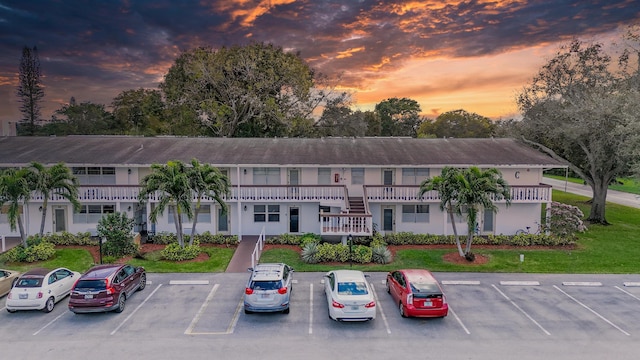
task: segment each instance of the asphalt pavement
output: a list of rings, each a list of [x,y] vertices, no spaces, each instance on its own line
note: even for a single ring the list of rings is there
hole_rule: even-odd
[[[554,189],[589,197],[592,197],[592,190],[588,185],[578,184],[566,181],[564,181],[543,177],[543,183],[551,185]],[[640,208],[640,195],[612,190],[608,190],[607,195],[607,202],[610,202],[622,205],[636,208]]]

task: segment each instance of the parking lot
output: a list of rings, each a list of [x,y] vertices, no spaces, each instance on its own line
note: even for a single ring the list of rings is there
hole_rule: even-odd
[[[67,299],[61,301],[50,314],[34,311],[10,314],[4,310],[5,297],[0,299],[0,344],[3,352],[20,356],[18,345],[46,343],[52,339],[64,339],[65,345],[80,349],[89,344],[120,343],[123,349],[133,347],[139,350],[149,347],[149,355],[170,343],[175,350],[189,343],[197,358],[198,351],[208,352],[212,347],[227,348],[226,354],[255,347],[266,359],[279,352],[260,344],[288,344],[291,355],[327,344],[338,349],[349,346],[366,347],[372,358],[382,358],[387,350],[401,344],[429,344],[432,351],[448,344],[472,353],[471,348],[480,349],[495,344],[483,352],[494,357],[504,350],[509,355],[510,349],[537,349],[532,358],[545,352],[575,354],[583,353],[587,357],[610,353],[613,346],[620,359],[638,351],[640,335],[640,275],[576,275],[435,273],[444,290],[450,307],[449,317],[441,319],[403,319],[383,286],[386,273],[370,273],[369,281],[373,285],[377,299],[377,319],[363,323],[338,323],[328,318],[321,273],[295,273],[290,314],[244,314],[242,306],[244,287],[248,274],[215,273],[211,274],[148,274],[149,283],[146,289],[130,298],[123,314],[112,313],[76,315],[67,310]],[[484,358],[480,350],[471,358]],[[51,346],[42,349],[34,346],[39,351],[52,351]],[[415,354],[405,349],[400,354]],[[75,358],[66,352],[65,358]],[[317,358],[325,358],[319,351]]]

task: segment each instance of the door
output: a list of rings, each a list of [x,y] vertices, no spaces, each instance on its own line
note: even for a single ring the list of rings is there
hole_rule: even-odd
[[[299,231],[299,208],[297,207],[290,207],[289,210],[289,232],[292,233],[298,233]]]
[[[382,231],[390,232],[394,232],[395,222],[394,212],[394,208],[390,206],[386,206],[388,207],[383,207],[382,222]]]
[[[66,231],[66,222],[65,209],[63,208],[55,208],[54,211],[54,217],[53,215],[54,223],[54,232],[59,233],[57,232],[62,232]]]
[[[481,227],[483,235],[485,233],[493,233],[494,231],[494,212],[490,210],[485,209],[485,211],[483,211],[483,222]]]
[[[300,184],[300,173],[299,169],[289,169],[288,172],[288,187],[289,197],[294,198],[294,199],[298,198],[299,192],[298,184],[299,186]]]
[[[228,215],[220,208],[218,208],[218,215],[217,220],[218,218],[218,223],[217,232],[220,233],[224,234],[228,234],[229,230],[229,222]]]

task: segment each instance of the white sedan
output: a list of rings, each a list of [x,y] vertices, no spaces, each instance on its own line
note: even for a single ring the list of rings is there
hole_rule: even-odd
[[[354,270],[333,270],[324,275],[324,287],[327,300],[330,318],[339,321],[366,321],[375,319],[376,315],[376,304],[371,286],[369,285],[363,272]]]
[[[41,310],[45,312],[51,312],[57,303],[69,294],[75,282],[79,279],[81,274],[70,270],[66,268],[58,268],[53,270],[41,268],[37,268],[28,271],[21,275],[7,297],[5,306],[8,312],[12,313],[18,310]]]

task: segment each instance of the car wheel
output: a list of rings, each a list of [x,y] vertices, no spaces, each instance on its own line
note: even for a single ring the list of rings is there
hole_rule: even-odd
[[[17,310],[9,309],[7,307],[7,312],[11,313],[15,313],[16,311]]]
[[[245,309],[244,308],[244,313],[247,314],[252,314],[253,312],[249,310]]]
[[[406,312],[405,314],[405,309],[401,301],[399,304],[399,311],[401,316],[403,317],[407,317]]]
[[[387,279],[385,283],[386,287],[386,289],[387,293],[390,293],[390,287],[388,279]]]
[[[289,314],[290,312],[290,308],[288,308],[284,310],[281,312],[284,314]]]
[[[139,291],[143,290],[146,286],[146,274],[142,274],[140,278],[140,284],[137,290]]]
[[[119,299],[118,297],[118,302],[115,312],[120,313],[125,310],[125,305],[126,299],[125,295],[120,295]]]
[[[49,297],[51,298],[48,298],[43,309],[42,310],[43,312],[48,313],[50,312],[54,309],[55,305],[55,301],[53,297]]]

